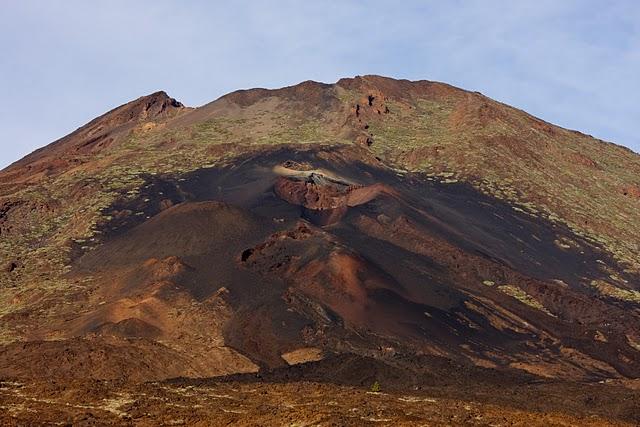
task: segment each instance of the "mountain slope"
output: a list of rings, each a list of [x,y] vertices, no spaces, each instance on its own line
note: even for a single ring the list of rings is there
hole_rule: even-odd
[[[0,255],[4,265],[0,293],[1,337],[6,346],[0,353],[0,373],[29,377],[58,354],[72,351],[75,357],[52,374],[116,378],[127,360],[114,357],[107,369],[86,348],[115,354],[126,348],[147,366],[140,379],[230,374],[285,367],[292,363],[355,353],[419,372],[422,357],[440,357],[474,367],[557,379],[586,380],[633,378],[640,376],[640,157],[627,149],[560,128],[488,98],[440,83],[400,81],[377,76],[343,79],[332,85],[310,82],[275,90],[257,89],[235,92],[193,110],[159,92],[118,108],[0,172]],[[174,360],[170,369],[157,360]]]

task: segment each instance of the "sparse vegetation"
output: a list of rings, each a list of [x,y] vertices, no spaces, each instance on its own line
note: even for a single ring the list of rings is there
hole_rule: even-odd
[[[537,300],[518,287],[511,285],[501,285],[497,288],[502,292],[533,308],[541,311],[550,316],[557,317],[550,312]]]
[[[635,290],[625,289],[615,286],[607,282],[600,280],[595,280],[591,282],[591,286],[598,290],[602,295],[613,298],[623,301],[629,302],[640,303],[640,292]]]

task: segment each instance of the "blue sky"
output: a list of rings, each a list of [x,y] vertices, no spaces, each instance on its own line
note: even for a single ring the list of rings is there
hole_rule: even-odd
[[[400,78],[438,80],[482,93],[525,110],[548,121],[630,147],[639,153],[640,83],[640,1],[505,0],[395,1],[230,1],[0,0],[0,168],[68,133],[111,108],[160,89],[190,106],[202,105],[234,89],[254,87],[280,87],[309,79],[331,83],[342,77],[366,74],[379,74]]]

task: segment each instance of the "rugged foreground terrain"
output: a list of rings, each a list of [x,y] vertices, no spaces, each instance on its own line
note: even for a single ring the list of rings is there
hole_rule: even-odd
[[[167,383],[147,383],[132,385],[108,382],[85,382],[61,385],[42,382],[31,382],[26,385],[16,382],[0,383],[0,393],[5,411],[0,416],[3,425],[31,425],[35,424],[68,425],[236,425],[331,425],[344,426],[417,425],[568,426],[628,426],[637,425],[630,416],[632,412],[629,392],[621,387],[610,391],[598,386],[585,387],[576,385],[511,387],[501,392],[496,388],[484,388],[480,391],[468,388],[429,388],[420,392],[394,393],[373,393],[358,387],[309,382],[247,383],[184,380]],[[581,400],[566,402],[567,393]],[[541,394],[552,399],[551,403],[539,398]]]
[[[282,89],[237,91],[199,108],[187,108],[161,91],[123,105],[0,172],[0,364],[2,421],[18,423],[46,422],[187,423],[325,424],[400,423],[501,425],[639,423],[638,379],[640,372],[640,157],[627,149],[560,128],[482,96],[436,82],[411,82],[366,75],[331,85],[309,82]],[[368,392],[377,381],[383,393]]]
[[[639,389],[637,382],[577,383],[540,379],[515,373],[498,375],[478,369],[459,366],[442,359],[420,360],[430,373],[416,376],[405,370],[355,355],[344,355],[258,374],[244,374],[206,379],[179,379],[145,382],[119,380],[57,380],[3,381],[0,385],[0,398],[6,411],[0,418],[3,423],[18,425],[39,423],[83,425],[119,424],[156,425],[489,425],[495,426],[530,425],[548,426],[553,425],[637,425]],[[369,386],[376,377],[384,389],[372,393]]]

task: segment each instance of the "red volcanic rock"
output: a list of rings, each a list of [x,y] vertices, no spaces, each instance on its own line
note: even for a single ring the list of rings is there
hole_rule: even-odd
[[[635,198],[640,199],[640,186],[636,185],[630,185],[623,187],[621,190],[623,195]]]
[[[331,181],[319,175],[312,174],[306,181],[292,179],[281,177],[277,180],[274,186],[274,192],[282,199],[292,204],[315,210],[336,209],[342,207],[352,207],[366,203],[378,196],[384,189],[383,184],[376,184],[368,186],[363,186],[349,185]]]
[[[304,181],[291,179],[280,177],[276,182],[274,186],[275,193],[282,199],[292,204],[303,206],[310,209],[333,209],[346,204],[348,191],[344,188],[340,188],[332,185],[318,185],[313,180],[314,175],[311,175],[310,179]]]

